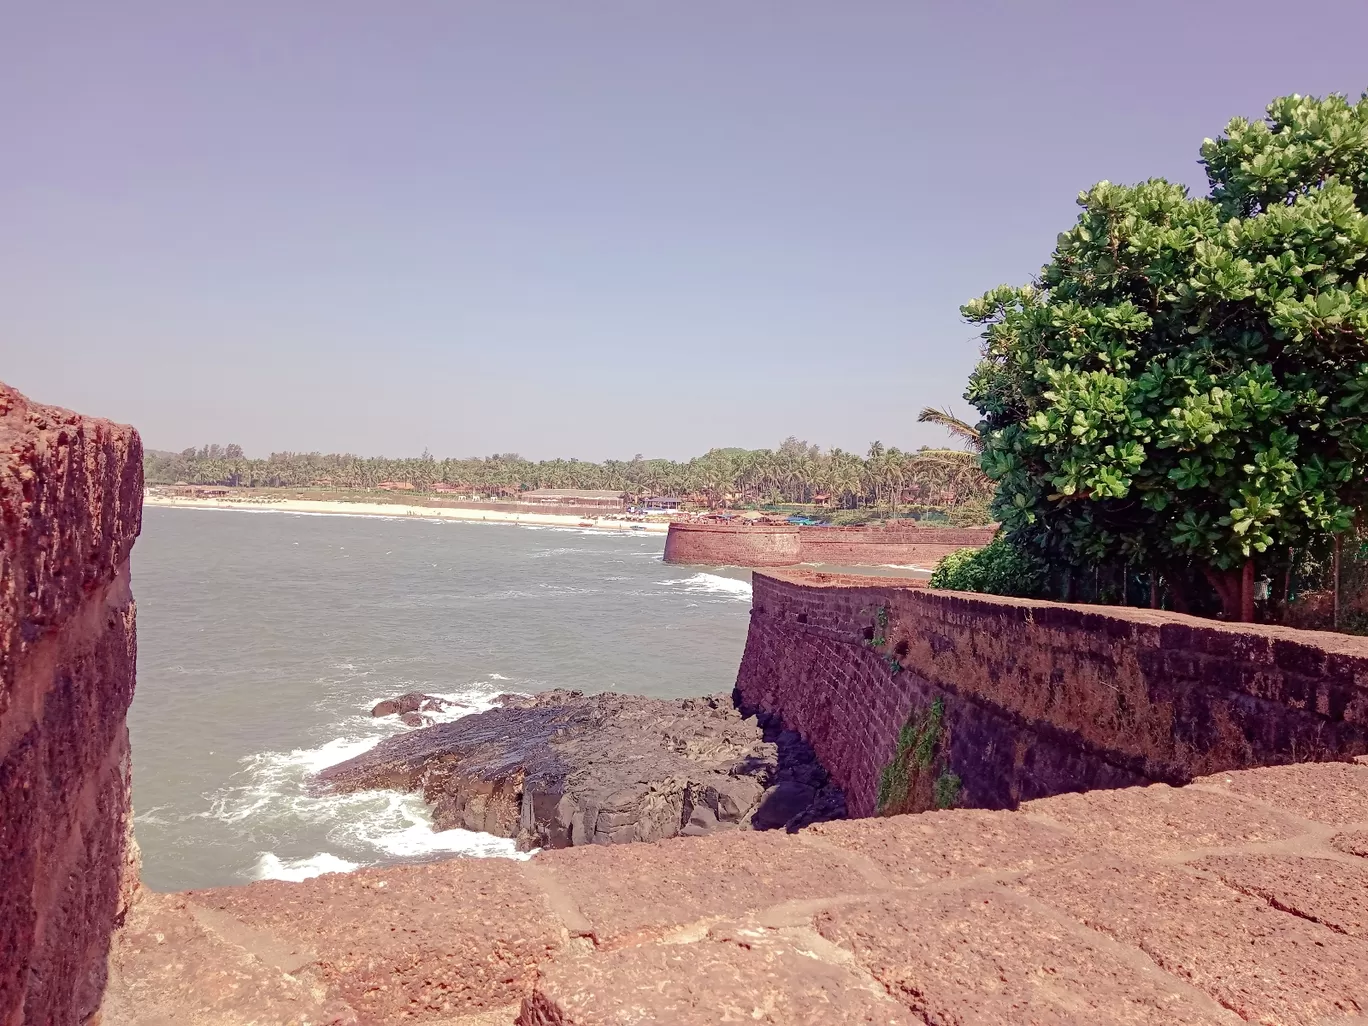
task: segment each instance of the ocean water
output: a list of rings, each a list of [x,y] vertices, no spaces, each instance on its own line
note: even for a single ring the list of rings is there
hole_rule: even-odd
[[[130,715],[136,835],[142,850],[144,883],[157,890],[227,885],[263,878],[299,879],[325,872],[450,855],[514,856],[511,840],[460,830],[435,832],[420,796],[383,792],[316,798],[303,786],[310,775],[408,727],[367,715],[374,702],[415,689],[454,701],[448,719],[488,707],[495,694],[558,687],[676,697],[731,690],[744,642],[750,602],[749,572],[740,569],[675,567],[661,563],[663,535],[389,518],[148,507],[133,559],[133,586],[138,605],[138,685]]]

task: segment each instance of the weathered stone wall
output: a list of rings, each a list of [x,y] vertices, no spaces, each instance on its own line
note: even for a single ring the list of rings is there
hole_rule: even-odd
[[[997,528],[954,528],[804,527],[785,525],[732,525],[671,523],[663,559],[669,563],[758,567],[789,566],[801,563],[821,563],[835,565],[893,565],[933,567],[940,558],[963,547],[982,547],[992,540]]]
[[[760,567],[793,565],[801,562],[798,528],[786,525],[731,526],[727,525],[670,523],[663,560],[668,563]]]
[[[962,781],[959,804],[998,808],[1054,793],[1157,781],[1176,783],[1228,769],[1320,759],[1346,758],[1368,752],[1368,639],[1266,626],[1224,624],[1181,615],[1117,607],[1091,607],[928,590],[918,582],[788,571],[755,574],[752,619],[737,685],[743,706],[775,713],[807,739],[846,795],[852,815],[876,812],[880,774],[894,757],[900,729],[942,699],[939,764]]]
[[[0,953],[0,1025],[81,1023],[98,1007],[104,986],[107,946],[137,877],[131,866],[128,744],[125,715],[133,693],[136,649],[128,560],[141,518],[142,456],[140,438],[131,428],[32,403],[0,384]]]
[[[990,543],[997,531],[997,527],[963,528],[843,528],[799,527],[801,562],[837,565],[870,565],[889,564],[931,568],[944,556],[965,547],[982,547]]]

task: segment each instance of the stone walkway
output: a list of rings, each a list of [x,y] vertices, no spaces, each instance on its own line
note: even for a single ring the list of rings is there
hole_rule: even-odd
[[[1180,789],[1159,786],[1058,796],[1026,804],[1017,812],[962,811],[819,824],[796,835],[747,833],[547,852],[526,863],[470,859],[180,894],[145,894],[115,942],[102,1026],[426,1023],[471,1026],[621,1026],[738,1023],[999,1026],[1006,1024],[1368,1024],[1368,767],[1362,760],[1221,773]]]

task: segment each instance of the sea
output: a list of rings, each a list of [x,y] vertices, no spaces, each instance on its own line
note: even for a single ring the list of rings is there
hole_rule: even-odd
[[[297,880],[322,873],[450,856],[516,857],[511,840],[463,830],[436,831],[420,795],[380,791],[337,796],[310,794],[310,776],[410,727],[368,714],[377,701],[417,690],[452,702],[447,719],[489,708],[498,694],[561,688],[679,697],[731,691],[743,647],[750,605],[750,573],[744,569],[679,567],[662,563],[663,534],[417,519],[148,506],[131,565],[138,616],[138,681],[129,719],[133,757],[133,800],[144,884],[158,891],[210,887],[270,878]]]

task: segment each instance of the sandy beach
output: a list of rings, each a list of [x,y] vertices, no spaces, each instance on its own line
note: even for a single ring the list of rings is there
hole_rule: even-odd
[[[596,517],[527,512],[505,512],[454,507],[435,507],[400,504],[288,499],[238,500],[159,495],[148,492],[143,495],[146,506],[286,512],[315,514],[407,517],[522,524],[536,526],[575,527],[613,531],[635,530],[663,534],[668,531],[668,523],[663,521],[642,523]]]

